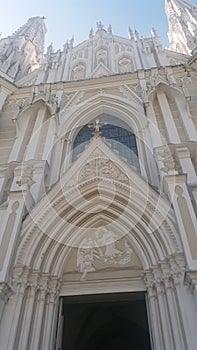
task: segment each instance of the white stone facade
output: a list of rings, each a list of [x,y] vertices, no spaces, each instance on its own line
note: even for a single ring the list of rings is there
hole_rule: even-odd
[[[197,338],[197,115],[197,58],[194,46],[185,54],[163,48],[159,38],[154,29],[150,38],[141,38],[129,28],[129,39],[113,35],[111,25],[107,30],[98,21],[96,32],[90,31],[89,39],[74,47],[73,40],[66,44],[63,51],[54,52],[51,44],[43,57],[44,34],[46,30],[43,18],[36,17],[31,19],[12,36],[0,41],[0,271],[0,348],[6,350],[61,350],[61,334],[58,319],[59,298],[64,296],[106,293],[145,292],[147,299],[147,309],[152,350],[196,350]],[[117,125],[132,131],[136,138],[139,161],[139,170],[129,163],[102,135],[102,125]],[[95,129],[90,141],[73,162],[72,153],[78,131],[96,120]],[[188,5],[195,19],[197,9],[186,1],[166,1],[167,6],[176,6],[183,17]]]

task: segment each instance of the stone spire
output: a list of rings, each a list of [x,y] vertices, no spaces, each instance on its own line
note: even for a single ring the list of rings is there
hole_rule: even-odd
[[[191,54],[194,49],[196,48],[197,44],[196,38],[197,32],[197,6],[187,1],[183,0],[165,0],[165,6],[167,17],[168,17],[169,27],[168,38],[169,36],[170,49],[182,53],[187,54]]]
[[[44,47],[44,43],[46,28],[44,21],[44,17],[32,17],[20,28],[12,35],[6,38],[0,39],[0,70],[7,74],[14,79],[18,79],[24,76],[35,69],[40,67],[43,59]]]

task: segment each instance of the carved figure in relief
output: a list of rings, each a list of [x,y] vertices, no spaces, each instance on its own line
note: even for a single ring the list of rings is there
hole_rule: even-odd
[[[116,235],[111,231],[109,231],[105,228],[101,228],[97,230],[96,235],[97,240],[99,244],[100,245],[105,247],[105,251],[104,255],[105,257],[105,261],[109,260],[107,259],[112,259],[117,256],[119,256],[123,253],[118,249],[117,250],[115,243],[117,239]]]
[[[132,248],[131,248],[125,238],[124,240],[124,247],[125,253],[124,257],[119,260],[119,264],[124,265],[130,262],[132,258],[133,252]]]
[[[77,266],[79,269],[79,271],[83,273],[81,279],[81,280],[85,279],[86,276],[88,272],[92,272],[95,271],[95,267],[93,266],[95,254],[97,255],[97,252],[95,248],[94,250],[95,245],[94,241],[91,238],[85,237],[81,243],[77,254]]]
[[[110,230],[108,230],[104,227],[100,227],[91,233],[91,237],[85,237],[82,241],[78,249],[77,256],[77,266],[78,270],[82,275],[81,280],[84,280],[88,272],[94,272],[98,269],[103,269],[111,267],[121,267],[128,264],[132,261],[134,254],[132,249],[126,239],[127,238],[119,238],[118,235]]]

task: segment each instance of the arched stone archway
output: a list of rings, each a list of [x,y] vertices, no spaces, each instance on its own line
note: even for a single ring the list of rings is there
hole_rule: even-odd
[[[155,349],[170,349],[177,343],[180,349],[184,349],[186,340],[184,336],[183,320],[180,316],[181,291],[179,291],[179,282],[182,278],[182,272],[185,265],[180,241],[177,231],[173,212],[170,203],[149,186],[147,182],[122,160],[101,137],[94,137],[87,148],[51,191],[43,197],[37,205],[29,214],[24,222],[13,270],[13,279],[16,286],[15,303],[8,306],[5,312],[5,318],[13,307],[14,321],[11,325],[12,338],[8,339],[16,349],[53,349],[57,325],[58,305],[59,296],[106,293],[120,293],[142,291],[147,294],[150,329]],[[174,322],[171,329],[169,323],[173,316]],[[164,338],[167,331],[168,337]],[[16,334],[21,334],[19,339]],[[170,274],[164,271],[172,271]]]

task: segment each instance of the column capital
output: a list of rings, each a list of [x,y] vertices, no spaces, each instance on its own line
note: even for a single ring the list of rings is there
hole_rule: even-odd
[[[0,299],[1,299],[6,303],[11,296],[12,296],[14,292],[9,284],[5,282],[1,283],[0,284]]]
[[[194,291],[196,286],[197,286],[197,271],[189,271],[185,273],[185,279],[184,281],[187,286],[191,288],[190,289],[192,290],[192,292]]]

